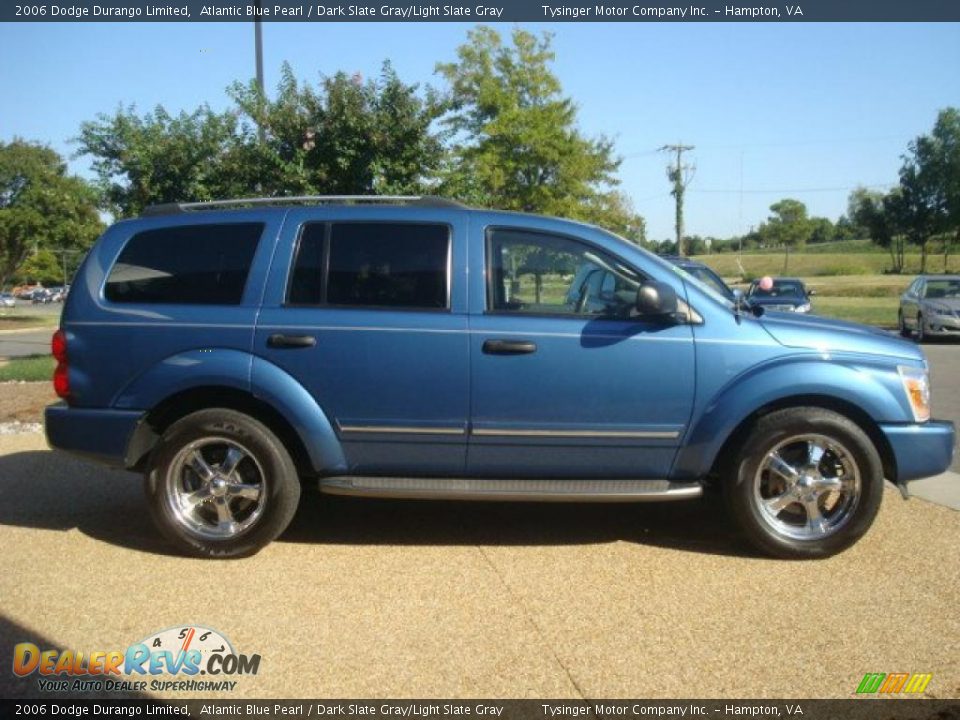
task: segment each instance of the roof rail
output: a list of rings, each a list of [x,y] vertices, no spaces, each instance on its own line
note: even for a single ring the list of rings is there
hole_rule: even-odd
[[[298,204],[388,204],[411,205],[430,207],[467,207],[460,202],[435,196],[363,195],[329,195],[325,196],[300,196],[244,198],[198,202],[178,203],[167,203],[148,206],[141,212],[141,217],[150,217],[184,213],[190,211],[236,207],[251,206]]]

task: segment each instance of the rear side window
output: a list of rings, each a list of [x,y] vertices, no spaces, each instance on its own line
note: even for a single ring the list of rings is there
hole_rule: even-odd
[[[367,307],[421,309],[444,309],[448,307],[448,278],[450,231],[446,225],[403,223],[335,223],[330,226],[328,243],[324,239],[324,227],[320,225],[304,225],[290,283],[287,301],[293,304],[320,304]]]
[[[108,301],[122,303],[235,305],[241,302],[248,273],[264,227],[263,223],[236,223],[171,227],[141,232],[132,237],[122,251],[107,280],[105,294]]]

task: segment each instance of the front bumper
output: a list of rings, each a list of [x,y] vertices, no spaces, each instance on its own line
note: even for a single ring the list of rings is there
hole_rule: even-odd
[[[126,466],[126,456],[132,435],[143,415],[142,411],[103,409],[72,408],[61,402],[47,407],[45,411],[45,430],[48,443],[51,447],[113,466]]]
[[[956,337],[960,337],[960,318],[954,315],[944,315],[930,314],[923,317],[924,333],[929,336]]]
[[[952,462],[955,443],[955,430],[952,422],[940,421],[930,421],[922,424],[885,424],[880,426],[893,452],[897,470],[896,482],[903,487],[909,481],[940,474],[948,469]]]

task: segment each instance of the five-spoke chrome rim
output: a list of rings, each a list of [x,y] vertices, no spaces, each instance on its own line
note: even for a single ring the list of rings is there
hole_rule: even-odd
[[[774,446],[765,456],[756,473],[754,481],[754,498],[763,521],[776,532],[793,539],[804,540],[821,539],[836,532],[850,520],[859,502],[861,493],[861,480],[858,466],[850,451],[835,439],[822,435],[811,434],[790,437]]]
[[[250,451],[235,441],[219,437],[207,437],[189,443],[178,452],[169,467],[165,482],[167,503],[173,517],[185,529],[197,536],[206,539],[222,539],[231,538],[247,530],[255,524],[263,512],[265,497],[265,475],[260,464]]]

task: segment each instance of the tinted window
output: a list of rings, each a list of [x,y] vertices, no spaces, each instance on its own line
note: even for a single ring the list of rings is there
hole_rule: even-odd
[[[488,261],[488,309],[493,311],[542,314],[583,315],[614,317],[628,317],[635,306],[636,295],[641,279],[635,271],[603,253],[585,244],[567,238],[522,230],[499,229],[489,232]]]
[[[345,223],[332,225],[327,283],[327,303],[338,305],[441,309],[447,307],[447,290],[449,229],[442,225],[375,223]]]
[[[305,224],[301,233],[288,291],[288,302],[294,304],[317,305],[323,301],[323,289],[322,285],[325,244],[326,225],[321,223]]]
[[[147,231],[136,234],[125,246],[111,272],[106,284],[105,295],[111,302],[183,304],[240,304],[247,276],[263,229],[260,223],[235,224],[182,226]]]

